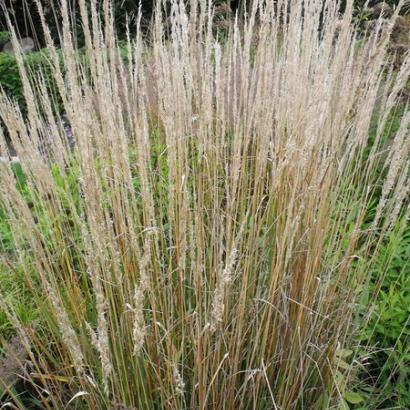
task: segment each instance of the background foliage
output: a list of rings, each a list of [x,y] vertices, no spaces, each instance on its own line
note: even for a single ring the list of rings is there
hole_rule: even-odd
[[[23,93],[23,88],[15,56],[4,53],[0,53],[0,84],[9,97],[18,102],[21,107],[25,107],[25,99]],[[34,73],[42,73],[48,84],[53,89],[53,82],[49,60],[47,51],[42,50],[40,51],[31,53],[25,56],[24,61],[26,65],[26,69]]]
[[[34,0],[19,1],[11,0],[5,0],[4,5],[12,15],[12,22],[22,37],[33,37],[39,45],[44,45],[44,38],[39,28],[41,25],[36,4]],[[117,27],[119,37],[125,37],[126,33],[126,22],[128,17],[131,27],[139,7],[139,2],[134,0],[113,0],[116,27]],[[46,14],[46,19],[55,41],[59,40],[61,16],[60,9],[58,0],[41,0]],[[81,29],[78,0],[68,0],[69,8],[72,12],[73,25],[78,31],[79,39],[77,40],[81,41]],[[154,0],[145,0],[141,2],[141,9],[145,19],[147,23],[151,16]],[[5,13],[0,13],[0,30],[7,31],[7,23]],[[96,2],[102,7],[103,2]]]

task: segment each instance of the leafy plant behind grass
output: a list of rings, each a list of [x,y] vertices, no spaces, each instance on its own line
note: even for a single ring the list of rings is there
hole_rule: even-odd
[[[6,31],[0,31],[0,42],[2,43],[8,41],[10,38],[10,33]]]
[[[384,408],[398,406],[406,409],[410,404],[409,385],[410,375],[409,371],[410,365],[410,241],[410,226],[407,220],[403,219],[398,222],[394,230],[390,233],[381,249],[370,281],[370,285],[366,292],[367,297],[363,302],[364,313],[367,323],[360,335],[362,361],[364,365],[359,375],[360,382],[356,389],[361,389],[363,396],[367,398],[367,408]]]
[[[406,190],[409,185],[409,113],[405,114],[391,144],[384,144],[382,136],[389,116],[408,77],[410,66],[408,58],[397,77],[385,70],[388,26],[357,48],[350,5],[340,21],[332,1],[328,3],[323,22],[314,2],[292,2],[286,23],[282,17],[287,3],[256,2],[242,29],[235,24],[222,44],[213,35],[212,10],[193,1],[189,18],[182,2],[172,2],[171,37],[165,40],[160,6],[157,10],[149,48],[139,36],[128,43],[129,57],[124,61],[116,40],[107,2],[103,26],[91,4],[92,23],[84,17],[87,67],[75,56],[67,3],[62,0],[63,38],[61,54],[66,71],[65,82],[57,50],[48,38],[48,50],[55,82],[76,142],[72,151],[67,143],[60,118],[54,113],[44,77],[31,78],[20,54],[16,56],[27,105],[27,119],[3,92],[0,97],[0,115],[19,157],[25,180],[25,192],[19,189],[15,174],[6,163],[0,163],[0,203],[7,216],[13,253],[4,255],[4,265],[22,273],[24,292],[29,293],[37,314],[34,321],[25,321],[18,312],[19,301],[0,297],[0,306],[26,350],[30,365],[25,374],[38,401],[46,408],[82,407],[89,408],[280,408],[287,409],[344,406],[358,398],[344,387],[345,347],[350,346],[357,329],[352,325],[361,291],[377,265],[381,247],[398,220],[409,216]],[[383,191],[371,225],[364,228],[366,212],[380,183]],[[369,129],[377,106],[378,126],[371,150],[367,150]],[[4,398],[22,409],[20,400],[4,378]],[[0,154],[9,152],[3,137]],[[81,1],[83,17],[90,15]],[[385,173],[375,173],[383,163]],[[1,284],[1,295],[8,290]]]

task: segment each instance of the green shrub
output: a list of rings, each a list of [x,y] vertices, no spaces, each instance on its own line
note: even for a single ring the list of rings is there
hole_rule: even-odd
[[[27,114],[26,100],[20,75],[16,59],[14,55],[0,52],[0,87],[5,91],[6,95],[18,104],[23,114]],[[61,113],[63,110],[61,100],[58,96],[49,54],[46,48],[42,50],[25,55],[24,60],[25,66],[31,79],[40,76],[44,79],[47,85],[47,90],[54,98],[55,105],[54,110]],[[77,58],[83,68],[87,69],[89,62],[83,48],[77,51]],[[120,57],[126,61],[128,54],[127,48],[125,42],[120,42]],[[61,68],[64,73],[62,58],[61,60]],[[36,91],[35,86],[32,90]]]
[[[10,37],[10,36],[9,32],[5,31],[0,31],[0,45],[1,43],[2,42],[7,41]]]
[[[7,96],[17,102],[23,114],[25,114],[27,109],[22,83],[16,59],[14,55],[0,52],[0,86],[5,92]],[[40,75],[44,78],[50,92],[52,92],[55,96],[55,85],[52,73],[52,69],[48,53],[45,49],[40,51],[31,53],[24,56],[24,61],[26,69],[33,77]]]
[[[405,408],[410,407],[409,383],[410,353],[409,341],[410,337],[410,224],[402,217],[383,242],[378,257],[369,277],[368,285],[362,290],[359,315],[366,318],[366,325],[362,327],[359,337],[358,357],[362,359],[364,365],[355,377],[352,384],[362,397],[366,398],[367,405],[359,408],[364,409],[383,408],[399,404]],[[406,109],[402,104],[398,104],[388,117],[379,142],[388,149],[400,127],[403,117],[406,113]],[[365,216],[363,229],[371,229],[382,194],[383,186],[379,185],[375,190]],[[366,161],[376,141],[378,123],[373,123],[369,133],[368,145],[364,152],[364,161]],[[373,177],[380,180],[386,178],[387,172],[382,163],[375,169]]]
[[[368,392],[369,398],[369,408],[384,408],[399,405],[403,408],[410,408],[410,273],[410,226],[404,218],[391,233],[381,249],[371,277],[370,285],[362,307],[365,313],[371,312],[368,322],[361,335],[361,345],[371,347],[363,350],[361,355],[368,357],[364,370],[359,375],[362,393]]]

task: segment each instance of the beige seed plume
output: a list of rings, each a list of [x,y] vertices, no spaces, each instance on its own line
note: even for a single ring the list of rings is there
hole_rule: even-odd
[[[224,294],[227,287],[232,281],[232,276],[238,254],[238,250],[235,248],[233,248],[228,257],[225,268],[223,270],[217,277],[217,283],[212,302],[211,307],[211,311],[210,330],[215,331],[218,325],[223,322],[223,317],[225,310]]]

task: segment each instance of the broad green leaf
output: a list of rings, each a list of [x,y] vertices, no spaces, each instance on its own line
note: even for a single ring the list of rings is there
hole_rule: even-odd
[[[348,349],[340,349],[336,351],[336,356],[342,358],[346,358],[352,355],[353,353],[353,351]]]
[[[357,404],[363,402],[364,400],[358,393],[354,392],[346,392],[344,395],[344,399],[348,402],[352,404]]]
[[[351,366],[345,361],[340,358],[336,357],[336,358],[335,362],[338,367],[343,369],[350,370],[351,368]]]

